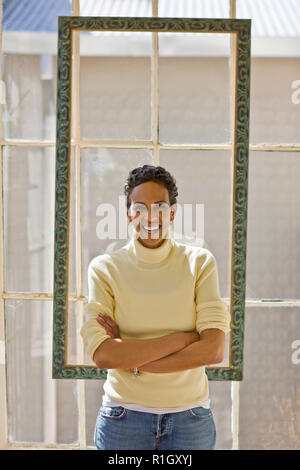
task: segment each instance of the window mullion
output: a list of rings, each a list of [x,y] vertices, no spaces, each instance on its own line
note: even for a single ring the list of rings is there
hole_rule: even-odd
[[[155,166],[159,165],[160,157],[159,151],[160,147],[158,144],[159,137],[158,106],[158,41],[158,32],[152,32],[152,43],[151,66],[151,99],[152,121],[152,128],[153,150],[153,161]],[[152,18],[158,17],[158,0],[152,0]]]
[[[5,331],[4,308],[4,300],[3,296],[4,286],[4,250],[3,227],[3,181],[2,168],[3,148],[0,144],[0,258],[1,262],[0,275],[0,286],[2,295],[0,301],[0,448],[3,449],[7,448],[8,439],[7,422],[7,410],[6,387],[6,376],[5,353]],[[2,3],[0,0],[0,53],[2,58]],[[0,130],[0,143],[2,140],[2,96],[0,102],[0,115],[1,119]],[[0,82],[2,86],[4,85],[2,81],[2,61],[0,61]]]

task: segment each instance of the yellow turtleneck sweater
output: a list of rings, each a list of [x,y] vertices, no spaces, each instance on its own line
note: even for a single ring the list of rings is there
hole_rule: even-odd
[[[119,326],[121,338],[149,339],[180,331],[192,331],[196,329],[199,333],[208,328],[219,328],[227,334],[230,330],[230,316],[225,303],[220,298],[217,266],[213,254],[207,249],[178,242],[171,237],[169,227],[164,242],[157,248],[147,248],[140,243],[135,229],[126,245],[112,253],[99,255],[91,260],[88,270],[89,297],[85,309],[86,320],[80,332],[89,355],[93,360],[94,353],[101,343],[110,337],[96,319],[99,311],[110,315]],[[156,373],[141,371],[137,378],[130,371],[123,369],[108,369],[107,377],[103,388],[107,397],[117,402],[139,404],[146,407],[161,408],[191,407],[208,399],[209,394],[208,381],[204,365],[196,368],[170,373]]]

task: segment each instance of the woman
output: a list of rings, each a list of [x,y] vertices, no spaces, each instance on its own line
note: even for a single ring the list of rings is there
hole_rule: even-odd
[[[127,244],[113,253],[98,255],[90,262],[88,270],[89,298],[85,310],[87,320],[80,331],[88,353],[98,368],[109,370],[103,387],[105,394],[97,416],[94,437],[97,450],[145,449],[172,450],[214,449],[216,440],[216,429],[210,405],[208,382],[204,366],[222,362],[226,334],[229,330],[230,316],[225,303],[220,298],[217,268],[215,258],[208,249],[176,242],[171,236],[170,227],[176,213],[178,193],[175,180],[167,170],[160,166],[145,165],[131,170],[124,188],[127,199],[127,216],[132,233]]]

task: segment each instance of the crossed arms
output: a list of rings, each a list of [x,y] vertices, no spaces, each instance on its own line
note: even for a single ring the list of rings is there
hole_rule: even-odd
[[[105,369],[119,368],[127,369],[137,367],[142,371],[154,372],[175,372],[221,362],[223,358],[225,343],[225,334],[222,330],[215,328],[203,330],[200,334],[194,332],[190,333],[180,332],[152,339],[124,339],[116,338],[106,339],[96,350],[93,358],[98,368]]]

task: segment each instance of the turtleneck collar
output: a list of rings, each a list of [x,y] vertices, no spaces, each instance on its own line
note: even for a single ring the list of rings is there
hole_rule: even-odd
[[[138,239],[139,235],[134,226],[131,238],[129,242],[129,250],[130,254],[134,257],[137,263],[143,265],[151,265],[152,267],[156,267],[156,265],[161,265],[165,261],[169,254],[174,244],[171,236],[170,229],[169,225],[165,237],[165,238],[160,246],[156,248],[149,248],[144,246]]]

